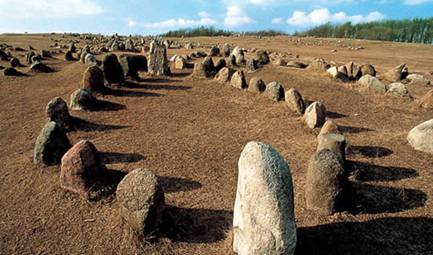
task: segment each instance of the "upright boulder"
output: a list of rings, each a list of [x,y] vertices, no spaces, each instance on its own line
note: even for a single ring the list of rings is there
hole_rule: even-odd
[[[429,91],[424,95],[424,96],[419,99],[418,103],[420,107],[427,109],[433,109],[433,89]]]
[[[412,129],[409,133],[407,137],[407,139],[409,143],[415,150],[422,151],[428,153],[433,154],[433,119],[430,120],[425,122],[424,122]]]
[[[310,160],[307,171],[305,191],[307,209],[316,211],[321,214],[328,215],[338,211],[343,202],[348,183],[347,177],[344,171],[344,165],[340,158],[333,152],[327,149],[324,149],[314,154]]]
[[[292,176],[288,165],[280,154],[270,146],[259,142],[249,142],[245,147],[241,154],[238,165],[239,169],[236,197],[234,209],[233,226],[234,235],[233,248],[236,253],[242,255],[283,254],[294,254],[297,240],[294,209]]]
[[[386,93],[387,94],[398,97],[410,97],[409,91],[408,90],[405,84],[399,82],[395,82],[391,84],[390,84]]]
[[[148,65],[147,59],[145,56],[139,55],[122,55],[119,57],[119,61],[122,67],[124,74],[125,77],[130,77],[135,79],[139,78],[139,71],[147,71]]]
[[[41,73],[49,73],[55,71],[50,67],[48,66],[43,63],[38,61],[35,61],[31,64],[30,69],[32,72]]]
[[[246,89],[248,86],[247,82],[246,81],[245,76],[243,72],[244,71],[236,71],[232,76],[230,83],[230,85],[236,88],[242,89]]]
[[[165,45],[157,41],[155,41],[151,44],[150,51],[150,55],[148,65],[148,72],[153,75],[170,75],[171,73],[168,60],[167,57],[167,50]]]
[[[73,61],[74,59],[72,51],[69,51],[69,49],[65,54],[64,56],[64,60],[67,61]]]
[[[89,140],[82,140],[76,144],[63,156],[61,161],[60,184],[62,188],[81,195],[87,198],[91,189],[106,169],[106,168],[99,156],[97,149]]]
[[[346,144],[346,140],[345,137],[341,134],[333,133],[330,133],[326,134],[319,134],[317,138],[318,142],[317,151],[320,151],[326,149],[330,150],[336,154],[342,161],[344,163],[346,158],[345,155]]]
[[[256,93],[261,93],[265,91],[266,90],[266,86],[265,82],[261,79],[257,77],[253,77],[249,82],[248,89],[249,92]]]
[[[104,85],[104,74],[102,70],[97,66],[95,65],[96,66],[92,66],[88,67],[84,73],[83,78],[83,88],[86,89],[92,93],[99,93],[103,94],[106,92],[106,88]]]
[[[104,76],[108,83],[111,84],[117,84],[122,85],[125,81],[125,79],[123,69],[118,60],[117,56],[114,54],[109,54],[104,57],[102,64],[103,64],[103,70]]]
[[[285,96],[284,87],[280,84],[276,82],[270,82],[266,87],[266,94],[268,97],[270,99],[276,102],[279,101],[283,100]]]
[[[330,67],[330,66],[324,59],[320,58],[316,58],[308,65],[307,69],[310,70],[318,72],[326,72]]]
[[[94,110],[97,106],[97,100],[88,89],[78,89],[71,94],[70,103],[70,108],[73,110],[85,110],[89,111],[90,110]]]
[[[220,50],[218,46],[212,46],[210,50],[208,55],[212,57],[219,56],[220,54]]]
[[[299,91],[294,88],[290,88],[285,94],[285,101],[290,110],[300,115],[303,115],[305,111],[305,104],[303,99]]]
[[[384,78],[389,81],[392,82],[398,82],[404,79],[408,76],[408,71],[407,66],[406,64],[402,64],[395,67],[384,74]]]
[[[376,75],[376,71],[373,65],[369,64],[365,64],[361,66],[361,77],[367,75],[369,75],[375,77]]]
[[[46,114],[48,118],[49,121],[51,121],[55,122],[67,131],[71,129],[72,128],[71,117],[69,113],[67,103],[60,97],[55,97],[47,104],[46,109]]]
[[[308,127],[312,129],[322,126],[325,122],[326,118],[326,114],[327,112],[325,107],[322,103],[318,102],[315,102],[308,106],[308,107],[305,111],[303,118]]]
[[[385,93],[387,90],[387,86],[375,77],[368,74],[363,76],[359,79],[358,83],[363,86],[375,92],[381,93]]]
[[[49,166],[59,164],[63,155],[71,148],[71,144],[68,138],[64,129],[54,121],[51,121],[46,123],[41,132],[37,138],[34,150],[34,164],[41,164]]]
[[[164,193],[156,175],[148,170],[140,168],[141,169],[136,169],[127,174],[119,184],[116,193],[116,197],[119,204],[119,211],[121,216],[135,233],[140,236],[145,237],[151,235],[157,231],[162,222],[162,217],[164,209]]]
[[[226,67],[224,67],[216,74],[215,79],[220,83],[226,83],[230,82],[235,71],[233,69]]]
[[[257,61],[258,65],[265,65],[270,63],[270,59],[267,51],[263,50],[257,50],[255,53],[255,58],[253,58]]]
[[[222,53],[223,51],[223,56],[225,57],[229,57],[231,53],[231,48],[229,44],[225,43],[223,46]]]

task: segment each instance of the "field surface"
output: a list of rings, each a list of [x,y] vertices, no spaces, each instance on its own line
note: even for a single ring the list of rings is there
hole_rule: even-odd
[[[258,140],[269,144],[279,151],[289,164],[294,180],[295,210],[298,229],[298,254],[433,254],[433,156],[413,150],[406,141],[407,132],[420,123],[433,118],[433,111],[418,108],[415,101],[433,87],[410,84],[409,90],[415,100],[378,94],[360,89],[356,83],[341,83],[319,73],[270,65],[247,75],[247,80],[254,76],[261,77],[265,82],[278,81],[286,88],[296,87],[307,100],[325,103],[329,116],[339,124],[349,143],[347,158],[354,190],[352,205],[345,211],[329,217],[317,215],[305,208],[304,188],[308,162],[316,147],[318,130],[309,130],[300,118],[289,111],[284,102],[274,103],[265,96],[248,93],[212,80],[198,80],[190,77],[191,70],[175,71],[172,77],[153,78],[142,72],[140,81],[130,81],[114,95],[99,97],[108,106],[96,112],[70,112],[73,116],[82,119],[84,124],[79,130],[67,134],[73,144],[82,139],[90,139],[97,147],[110,170],[125,173],[139,167],[150,169],[160,177],[166,195],[167,225],[161,236],[138,245],[118,215],[115,194],[90,202],[62,190],[59,185],[59,167],[42,167],[34,165],[32,160],[34,144],[41,129],[46,122],[45,106],[54,97],[59,96],[68,101],[71,93],[82,86],[82,76],[86,66],[79,62],[65,62],[60,54],[45,62],[57,71],[47,74],[29,74],[24,77],[7,77],[0,75],[0,206],[0,254],[232,254],[232,220],[237,178],[237,161],[247,141]],[[274,38],[199,37],[192,40],[205,45],[231,43],[250,49],[255,48],[298,55],[302,58],[319,57],[342,64],[350,61],[373,64],[380,74],[401,63],[407,63],[410,72],[422,73],[432,80],[433,62],[433,46],[377,42],[278,37]],[[30,44],[38,51],[52,44],[50,37],[66,40],[60,36],[0,35],[0,42],[27,49]],[[193,50],[169,49],[169,55],[189,53]],[[350,50],[341,44],[365,47],[359,51]],[[25,64],[24,52],[11,52]],[[8,62],[0,61],[0,66],[7,67]],[[20,71],[27,72],[28,67],[22,67]]]

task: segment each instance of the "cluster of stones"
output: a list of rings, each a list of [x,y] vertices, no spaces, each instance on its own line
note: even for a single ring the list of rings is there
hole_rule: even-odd
[[[55,71],[41,61],[52,58],[52,52],[46,49],[42,49],[39,53],[35,51],[33,47],[29,46],[29,51],[18,47],[14,48],[11,46],[7,46],[7,48],[11,48],[13,50],[23,52],[21,51],[27,52],[25,56],[25,61],[28,65],[29,69],[28,71],[32,73],[47,73]],[[1,47],[0,52],[0,60],[4,61],[8,61],[8,66],[6,68],[2,68],[4,76],[23,76],[26,74],[16,69],[19,68],[26,67],[17,57],[12,55],[11,51],[8,51]]]

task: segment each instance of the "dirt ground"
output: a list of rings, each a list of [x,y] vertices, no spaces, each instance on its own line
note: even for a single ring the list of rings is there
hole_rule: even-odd
[[[237,161],[247,141],[258,140],[270,144],[280,152],[289,164],[294,180],[295,209],[298,232],[297,254],[433,254],[433,156],[413,150],[406,141],[408,131],[422,122],[433,118],[433,112],[415,107],[415,101],[387,96],[361,90],[356,84],[341,83],[318,73],[269,65],[253,73],[247,73],[247,79],[257,75],[267,82],[278,81],[286,88],[296,87],[307,100],[320,101],[326,105],[329,117],[337,121],[349,142],[347,169],[353,172],[350,178],[354,191],[352,204],[345,211],[329,217],[319,216],[305,208],[304,189],[308,160],[315,151],[317,130],[308,130],[299,117],[289,111],[284,103],[274,103],[263,95],[251,94],[211,80],[196,80],[188,77],[192,70],[175,71],[172,77],[157,79],[141,74],[143,81],[131,81],[114,96],[104,96],[99,99],[113,103],[98,112],[71,111],[72,115],[85,121],[80,130],[68,133],[72,143],[89,138],[100,150],[109,170],[125,173],[139,167],[149,168],[159,176],[166,194],[166,225],[160,235],[147,242],[137,242],[118,215],[115,194],[90,202],[62,190],[59,186],[59,166],[42,168],[33,164],[32,159],[35,140],[46,121],[45,106],[56,95],[68,101],[71,93],[80,87],[85,66],[78,62],[65,62],[61,54],[45,62],[57,71],[49,74],[30,74],[24,77],[6,77],[0,74],[0,188],[0,254],[232,254],[232,219],[237,177]],[[302,57],[321,57],[341,63],[352,61],[375,64],[379,73],[405,62],[411,72],[428,73],[433,72],[433,46],[378,42],[321,39],[275,38],[217,38],[193,38],[193,40],[207,44],[230,42],[248,48],[265,48],[272,51],[291,52]],[[51,43],[48,36],[0,36],[0,40],[16,47],[43,49]],[[433,87],[410,85],[409,90],[416,100]],[[340,44],[366,47],[359,51],[351,51]],[[169,50],[169,55],[190,52],[183,50]],[[24,52],[12,52],[24,63]],[[8,66],[8,62],[0,61],[0,66]]]

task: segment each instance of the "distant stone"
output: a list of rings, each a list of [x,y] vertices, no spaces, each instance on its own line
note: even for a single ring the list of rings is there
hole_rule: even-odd
[[[248,87],[248,91],[254,93],[261,93],[265,91],[266,90],[266,86],[265,82],[261,79],[257,77],[254,77],[250,79]]]
[[[73,53],[71,51],[67,51],[65,54],[64,59],[66,61],[72,61],[74,60]]]
[[[89,67],[92,66],[98,65],[98,62],[95,55],[88,53],[85,58],[85,65]]]
[[[52,68],[46,65],[41,62],[35,61],[37,62],[32,62],[34,63],[30,66],[30,70],[33,72],[40,73],[49,73],[55,71]]]
[[[299,91],[294,88],[290,88],[285,94],[285,101],[290,110],[300,115],[303,115],[305,111],[305,104],[303,99]]]
[[[167,58],[167,51],[166,46],[157,41],[154,41],[150,48],[148,67],[148,72],[153,75],[163,76],[166,75],[170,75],[171,73],[169,65]]]
[[[316,58],[318,59],[315,59],[309,64],[307,69],[310,70],[321,72],[326,72],[330,67],[330,66],[325,60],[321,58]]]
[[[124,54],[119,57],[119,63],[121,64],[123,71],[124,76],[126,77],[130,77],[135,79],[139,78],[139,72],[142,71],[146,72],[148,69],[148,62],[146,57],[141,55],[136,55]]]
[[[428,153],[433,154],[433,119],[430,120],[425,122],[421,124],[412,129],[409,133],[407,139],[410,145],[416,150]]]
[[[236,71],[232,76],[230,83],[233,87],[241,89],[245,89],[249,86],[248,85],[246,81],[245,76],[243,72],[244,71]]]
[[[179,56],[177,56],[177,58],[175,60],[175,69],[180,70],[182,70],[186,68],[187,67],[187,63],[185,59],[183,57]]]
[[[374,67],[370,64],[365,64],[361,66],[361,77],[367,75],[369,75],[375,77],[376,75],[376,71]]]
[[[85,89],[79,89],[77,90],[71,94],[70,104],[70,108],[73,110],[94,110],[96,107],[97,101],[96,99],[89,90]]]
[[[297,61],[290,61],[288,62],[287,62],[286,66],[288,67],[297,68],[301,68],[301,69],[306,67],[308,66],[304,63]]]
[[[56,123],[60,126],[65,130],[67,131],[71,129],[71,117],[69,113],[67,103],[60,97],[55,97],[47,104],[46,109],[46,114],[48,118],[49,121],[52,121]]]
[[[117,84],[122,85],[125,81],[124,72],[122,67],[119,62],[117,56],[114,54],[109,54],[104,57],[104,58],[102,63],[104,76],[108,83],[111,84]]]
[[[220,83],[228,83],[230,82],[235,71],[233,69],[226,67],[224,67],[216,74],[215,79]]]
[[[148,170],[139,168],[141,169],[136,169],[127,174],[119,184],[117,188],[116,195],[119,205],[119,211],[121,216],[135,233],[139,236],[143,237],[150,236],[157,231],[162,223],[165,204],[164,194],[161,185],[158,180],[157,176]]]
[[[347,78],[347,74],[343,73],[344,72],[340,72],[338,68],[334,66],[334,67],[329,68],[327,71],[327,72],[332,78],[340,80],[346,80]]]
[[[325,149],[314,154],[310,160],[307,171],[305,191],[307,209],[316,211],[321,214],[328,215],[332,214],[340,209],[346,188],[348,184],[347,178],[344,172],[344,164],[340,158],[332,151]]]
[[[227,43],[223,45],[223,56],[226,57],[230,56],[231,52],[231,48],[229,44],[227,44]]]
[[[132,39],[127,39],[125,43],[125,50],[130,52],[134,52],[136,51],[135,46],[135,45]]]
[[[389,81],[394,82],[398,82],[406,78],[408,74],[408,72],[406,64],[402,64],[400,65],[395,67],[384,74],[384,78]]]
[[[199,63],[195,63],[194,66],[193,70],[192,75],[193,78],[202,79],[211,77],[211,73],[207,70],[202,62],[197,62]]]
[[[64,129],[59,125],[56,122],[50,121],[43,128],[41,132],[37,138],[34,151],[34,164],[41,164],[49,166],[59,164],[63,155],[66,153],[69,148],[71,148],[71,144],[68,138]]]
[[[388,86],[388,90],[387,90],[386,94],[392,95],[398,97],[406,97],[410,96],[407,88],[406,85],[403,84],[399,82],[394,82]]]
[[[277,58],[273,63],[274,65],[279,66],[287,66],[288,63],[287,60],[281,58]]]
[[[22,66],[19,60],[20,59],[18,59],[14,57],[12,57],[9,62],[11,67],[20,67]]]
[[[92,93],[100,93],[102,94],[106,92],[106,89],[104,85],[104,75],[102,70],[97,66],[90,66],[92,67],[88,67],[84,73],[83,78],[83,88],[91,92]]]
[[[315,102],[308,106],[308,107],[305,111],[303,118],[309,128],[313,129],[322,126],[325,122],[326,118],[326,114],[327,112],[325,107],[322,103],[318,102]]]
[[[41,52],[41,56],[44,58],[51,58],[52,56],[51,52],[49,50],[45,49],[44,48]]]
[[[206,56],[202,62],[202,63],[206,71],[206,72],[209,76],[213,76],[215,72],[215,66],[213,60],[210,56]]]
[[[270,59],[267,51],[263,50],[258,50],[255,52],[255,56],[254,60],[256,60],[259,66],[260,65],[265,65],[270,63]]]
[[[23,73],[19,72],[19,71],[12,67],[8,67],[3,70],[4,77],[5,76],[23,76]]]
[[[227,66],[226,62],[224,58],[220,58],[220,60],[219,58],[215,64],[215,68],[214,66],[215,72],[216,73],[217,73],[223,68]]]
[[[427,85],[431,85],[431,81],[426,78],[422,75],[418,74],[411,74],[407,76],[407,78],[411,83],[412,84]]]
[[[249,142],[245,147],[240,156],[237,189],[234,209],[233,226],[233,248],[234,252],[240,255],[283,254],[294,255],[297,239],[294,210],[293,185],[290,169],[288,165],[280,154],[270,146],[259,142]]]
[[[284,87],[280,84],[276,82],[270,82],[266,87],[266,93],[269,99],[270,99],[277,102],[283,100],[285,96]]]
[[[368,74],[360,78],[358,82],[361,85],[370,89],[375,92],[381,93],[385,93],[387,90],[387,88],[385,84],[384,84],[375,77]]]
[[[221,55],[220,54],[220,50],[218,46],[212,46],[209,52],[209,56],[213,57]]]
[[[106,168],[99,156],[97,149],[89,140],[82,140],[69,149],[67,152],[62,158],[61,163],[60,182],[60,186],[64,189],[83,196],[87,198],[91,189],[98,180],[98,179],[106,169]]]
[[[73,42],[69,44],[68,51],[69,51],[73,53],[77,52],[76,51],[76,47],[74,43]]]

